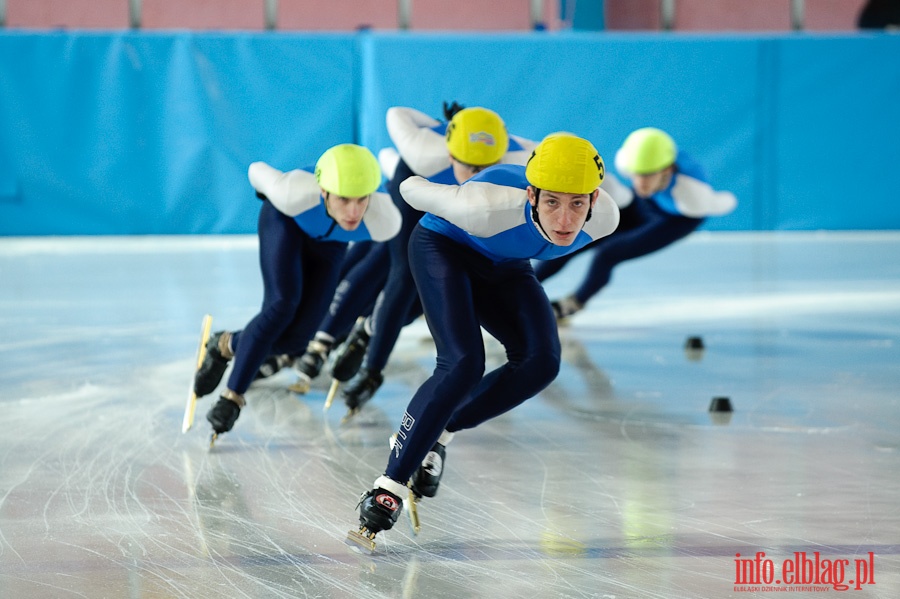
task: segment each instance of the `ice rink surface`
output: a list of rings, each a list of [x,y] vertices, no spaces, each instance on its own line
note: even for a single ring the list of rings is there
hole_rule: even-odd
[[[564,351],[561,375],[547,390],[507,415],[457,436],[449,447],[441,492],[419,506],[424,529],[415,537],[404,515],[395,529],[378,535],[378,554],[363,557],[343,543],[348,530],[356,527],[355,503],[385,467],[389,440],[412,393],[433,368],[433,348],[421,319],[404,331],[376,399],[351,422],[342,425],[343,405],[322,412],[328,380],[322,376],[305,397],[286,391],[294,377],[286,371],[253,387],[235,429],[208,450],[210,396],[200,401],[194,430],[180,432],[202,315],[214,315],[214,330],[242,328],[260,305],[261,289],[254,237],[0,238],[0,597],[5,598],[643,598],[797,597],[847,592],[852,597],[900,598],[900,233],[700,233],[670,248],[618,268],[611,286],[561,329]],[[581,258],[547,284],[551,298],[572,290],[586,265]],[[684,352],[686,337],[701,336],[707,349],[698,356]],[[713,397],[730,398],[733,414],[710,414]],[[489,367],[503,360],[499,345],[487,338]]]

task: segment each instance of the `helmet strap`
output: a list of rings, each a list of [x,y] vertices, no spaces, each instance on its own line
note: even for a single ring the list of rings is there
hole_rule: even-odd
[[[330,196],[330,192],[323,190],[324,193],[323,198],[323,203],[325,208],[326,214],[332,221],[328,231],[323,235],[316,238],[318,239],[329,236],[337,225],[337,221],[330,213],[328,203]]]
[[[538,227],[546,239],[551,239],[542,225],[540,221],[538,211],[538,207],[541,189],[536,187],[532,187],[534,192],[535,202],[532,206],[531,215],[532,213],[532,219]]]

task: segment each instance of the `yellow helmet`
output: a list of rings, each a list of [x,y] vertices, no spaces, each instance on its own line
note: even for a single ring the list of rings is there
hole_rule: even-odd
[[[554,133],[544,138],[534,150],[526,166],[526,178],[531,185],[540,189],[565,193],[590,194],[600,186],[605,173],[604,162],[594,146],[587,140],[568,133]]]
[[[675,162],[677,150],[674,140],[665,132],[652,126],[635,130],[629,134],[616,154],[616,165],[619,170],[638,175],[644,175],[661,171]]]
[[[371,151],[364,147],[354,144],[341,144],[333,147],[324,152],[317,162],[315,168],[316,179],[321,187],[326,191],[344,197],[359,197],[366,196],[376,191],[381,183],[382,178],[379,163]]]
[[[475,166],[485,166],[499,162],[508,149],[509,139],[505,124],[498,114],[486,108],[473,107],[463,109],[456,113],[448,124],[446,131],[446,143],[451,156],[461,162]]]

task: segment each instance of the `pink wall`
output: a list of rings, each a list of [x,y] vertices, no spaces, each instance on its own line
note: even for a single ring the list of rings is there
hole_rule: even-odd
[[[278,0],[278,30],[290,31],[297,30],[329,30],[352,31],[364,26],[376,29],[396,29],[398,20],[397,0]]]
[[[142,29],[179,29],[210,30],[263,29],[265,23],[264,0],[142,0]]]
[[[675,29],[682,31],[783,31],[791,29],[791,15],[790,0],[717,0],[713,2],[706,0],[676,0],[675,19]]]
[[[657,30],[661,28],[660,15],[660,5],[659,0],[605,0],[605,10],[606,28],[610,30]]]
[[[6,27],[41,28],[97,29],[123,29],[129,27],[129,12],[127,0],[7,0]]]
[[[675,0],[674,29],[682,31],[785,31],[791,29],[791,0]],[[382,30],[397,29],[399,0],[278,0],[277,29],[286,31],[325,30],[351,31],[366,26]],[[142,27],[148,29],[225,29],[263,30],[265,26],[265,0],[142,0]],[[530,30],[530,0],[411,0],[411,30]],[[6,0],[8,28],[58,28],[123,29],[129,27],[129,0]],[[850,31],[856,29],[856,19],[866,0],[805,0],[804,29],[812,31]],[[657,30],[661,29],[660,0],[604,0],[607,30]],[[559,0],[545,0],[543,20],[549,29],[559,29]]]
[[[675,0],[675,15],[674,30],[689,31],[786,31],[792,29],[790,0]],[[804,29],[812,31],[850,31],[856,29],[856,19],[866,0],[804,0]],[[606,27],[610,30],[657,30],[661,28],[661,0],[605,0]]]
[[[467,2],[440,0],[412,0],[411,29],[418,30],[527,30],[531,28],[529,0],[492,0],[481,2],[474,0]]]
[[[806,0],[805,7],[804,29],[812,31],[857,30],[857,20],[860,13],[867,0]]]

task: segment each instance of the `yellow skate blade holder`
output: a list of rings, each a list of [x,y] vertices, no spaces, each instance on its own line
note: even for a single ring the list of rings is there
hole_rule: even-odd
[[[369,531],[365,526],[361,526],[358,531],[349,530],[344,542],[352,547],[361,549],[364,552],[370,555],[374,553],[376,548],[375,539],[375,533]]]
[[[421,529],[421,524],[418,513],[418,497],[410,488],[408,497],[409,517],[412,530],[414,535],[418,535]]]
[[[212,316],[208,314],[203,317],[201,328],[201,334],[199,346],[196,355],[196,362],[194,374],[199,370],[206,356],[206,345],[211,333],[212,321]],[[197,398],[194,388],[194,381],[192,377],[190,391],[185,409],[182,426],[182,432],[183,434],[192,428],[194,420],[196,408]]]
[[[354,416],[360,412],[360,408],[356,407],[358,408],[353,408],[348,410],[346,414],[341,418],[341,424],[345,424],[349,422]]]
[[[298,374],[298,377],[295,383],[292,384],[288,387],[288,391],[299,394],[304,395],[310,391],[311,387],[311,381],[307,378]]]
[[[210,437],[209,444],[209,449],[212,450],[218,437],[218,433],[213,432]]]
[[[330,408],[337,393],[340,386],[340,381],[337,379],[333,379],[330,387],[323,407],[323,411],[327,412]]]

